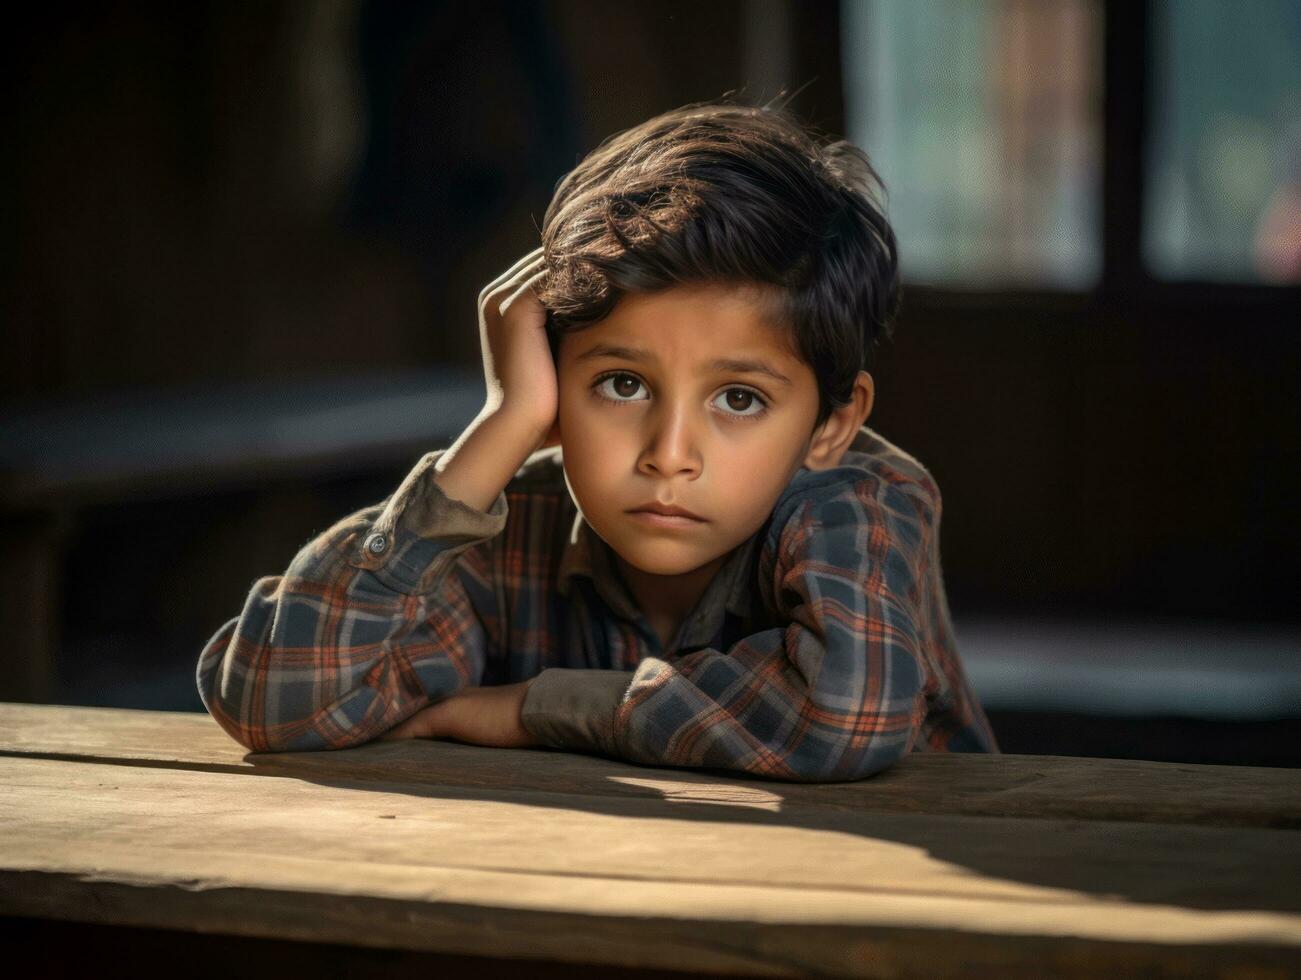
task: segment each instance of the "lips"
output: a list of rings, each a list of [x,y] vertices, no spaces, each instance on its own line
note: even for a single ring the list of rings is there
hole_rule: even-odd
[[[657,501],[653,501],[632,509],[629,513],[646,512],[669,516],[686,518],[703,521],[702,517],[682,507],[670,504],[664,504]]]

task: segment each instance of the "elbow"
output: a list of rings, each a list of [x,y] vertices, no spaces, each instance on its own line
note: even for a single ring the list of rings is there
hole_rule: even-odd
[[[241,711],[227,700],[218,697],[209,701],[205,697],[205,707],[216,722],[232,739],[250,752],[261,753],[312,751],[351,747],[353,743],[341,744],[328,744],[311,718],[272,724],[265,716],[257,716]]]
[[[221,728],[236,742],[250,752],[269,752],[282,751],[281,747],[272,743],[265,735],[265,727],[231,712],[219,701],[207,705],[209,713]]]
[[[296,712],[279,719],[271,719],[264,699],[249,696],[251,678],[238,668],[240,664],[231,660],[230,649],[235,621],[231,621],[206,645],[198,661],[195,678],[200,699],[206,711],[233,740],[251,752],[299,751],[326,748],[309,718],[301,718]]]
[[[795,780],[806,782],[840,782],[862,780],[888,769],[910,754],[919,732],[925,709],[924,699],[920,693],[901,711],[884,713],[878,709],[867,712],[827,712],[834,720],[825,731],[825,736],[806,752],[793,754],[788,758]]]
[[[206,710],[227,734],[250,752],[293,752],[330,750],[356,747],[366,743],[391,728],[395,722],[391,701],[368,683],[353,687],[325,705],[302,696],[303,692],[291,686],[280,689],[263,681],[257,682],[248,676],[238,677],[224,669],[221,660],[214,658],[205,662],[201,659],[197,677],[199,694]],[[272,691],[278,691],[279,697],[270,696]]]
[[[222,730],[247,749],[257,751],[254,727],[248,724],[240,709],[237,698],[231,697],[230,687],[232,682],[228,659],[239,619],[237,618],[227,623],[206,643],[199,656],[195,676],[197,691],[204,708]]]
[[[905,735],[888,739],[877,738],[873,740],[864,751],[847,753],[837,762],[835,778],[838,780],[849,781],[865,779],[877,774],[893,766],[909,753],[911,738]]]
[[[339,715],[330,713],[340,706],[336,703],[305,716],[300,713],[287,714],[279,718],[270,717],[266,710],[256,713],[243,708],[242,699],[217,696],[204,697],[205,707],[216,722],[230,737],[250,752],[263,753],[317,751],[355,747],[370,739],[369,726],[357,726],[340,729]],[[329,741],[322,733],[322,728],[333,729],[338,737]],[[326,725],[321,724],[323,714],[332,714]]]
[[[919,687],[907,706],[899,703],[899,710],[885,714],[876,711],[869,718],[859,714],[845,719],[845,729],[851,732],[867,728],[871,733],[860,738],[851,737],[838,744],[835,759],[831,761],[832,780],[847,781],[866,779],[891,767],[910,754],[919,736],[926,710],[925,698]]]
[[[199,688],[200,697],[207,712],[224,732],[244,748],[252,752],[274,752],[291,750],[283,738],[273,735],[264,718],[256,716],[244,708],[239,697],[233,697],[223,689],[222,685],[204,677],[201,672]]]
[[[874,738],[863,748],[848,745],[817,754],[797,755],[787,758],[785,780],[806,783],[850,782],[868,778],[891,767],[908,753],[908,742]]]
[[[845,744],[815,756],[793,757],[787,760],[790,771],[789,780],[800,782],[846,782],[866,779],[891,767],[908,754],[911,740],[905,735],[899,738],[874,736],[863,745]]]

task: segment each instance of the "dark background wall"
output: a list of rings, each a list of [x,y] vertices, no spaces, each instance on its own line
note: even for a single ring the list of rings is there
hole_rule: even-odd
[[[478,366],[475,300],[480,287],[533,245],[554,182],[602,138],[669,107],[730,94],[758,102],[799,86],[792,108],[829,132],[846,130],[837,4],[710,3],[481,3],[73,4],[25,11],[4,36],[11,138],[0,162],[5,213],[0,413],[141,388],[326,376],[435,364]],[[943,564],[956,622],[970,616],[1131,617],[1287,631],[1300,619],[1291,567],[1299,547],[1298,287],[1159,283],[1143,272],[1136,243],[1146,122],[1139,97],[1152,24],[1143,4],[1106,4],[1104,276],[1088,293],[905,287],[902,314],[874,369],[879,398],[870,424],[928,464],[944,492]],[[49,577],[55,700],[196,708],[197,695],[181,688],[203,641],[239,609],[254,578],[281,571],[301,544],[342,514],[388,495],[415,459],[401,457],[328,478],[277,478],[220,493],[118,494],[44,512],[17,509],[4,517],[11,530],[41,524]],[[1070,751],[1037,720],[1013,751]],[[1126,732],[1140,757],[1164,735]],[[1090,746],[1090,754],[1125,753],[1113,744]]]

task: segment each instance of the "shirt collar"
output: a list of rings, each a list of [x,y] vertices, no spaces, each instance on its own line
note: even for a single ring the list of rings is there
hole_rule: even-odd
[[[754,564],[765,531],[761,528],[733,551],[707,586],[696,608],[697,616],[683,636],[682,646],[708,642],[721,626],[725,611],[746,619],[752,614],[756,588]],[[573,578],[580,575],[590,578],[596,591],[614,611],[634,621],[641,613],[618,572],[612,549],[594,530],[579,511],[575,515],[559,566],[557,591],[566,596],[570,595]]]

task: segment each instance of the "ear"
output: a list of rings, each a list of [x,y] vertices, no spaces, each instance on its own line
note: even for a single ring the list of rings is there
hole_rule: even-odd
[[[871,375],[865,371],[859,371],[850,402],[842,407],[836,408],[813,434],[803,465],[810,470],[830,469],[837,466],[872,410],[874,402],[874,384]]]

